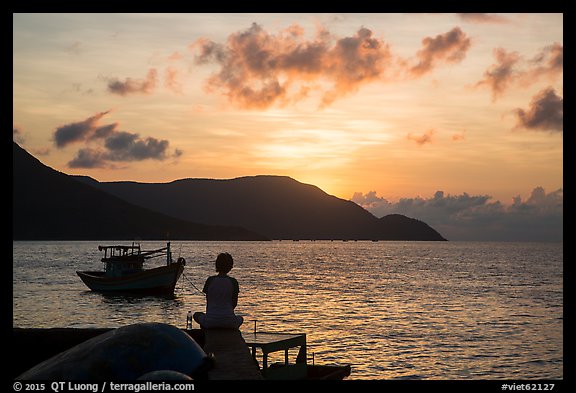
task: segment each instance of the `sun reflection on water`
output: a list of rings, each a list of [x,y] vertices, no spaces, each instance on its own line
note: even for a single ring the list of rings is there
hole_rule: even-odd
[[[13,277],[13,325],[21,327],[116,327],[131,323],[149,321],[170,323],[184,328],[187,311],[203,311],[205,299],[191,285],[201,288],[207,276],[215,274],[213,261],[220,251],[229,251],[235,259],[235,266],[230,274],[238,279],[241,291],[237,313],[244,316],[243,335],[252,333],[256,319],[258,331],[306,333],[310,354],[317,364],[352,364],[352,379],[547,379],[562,378],[563,358],[562,245],[548,244],[422,243],[388,242],[325,242],[173,242],[173,249],[189,261],[172,299],[112,296],[90,292],[76,276],[75,271],[99,268],[98,242],[14,242]],[[271,361],[283,361],[283,353],[272,355]]]

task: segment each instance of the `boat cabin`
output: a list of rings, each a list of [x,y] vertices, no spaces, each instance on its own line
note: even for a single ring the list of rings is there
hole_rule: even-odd
[[[106,276],[114,277],[118,277],[143,271],[143,263],[145,259],[139,244],[135,244],[128,246],[121,245],[111,246],[98,246],[99,251],[104,251],[104,257],[100,260],[105,263],[105,272]]]

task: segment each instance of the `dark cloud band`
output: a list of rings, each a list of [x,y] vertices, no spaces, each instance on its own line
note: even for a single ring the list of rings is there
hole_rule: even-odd
[[[517,127],[534,130],[563,132],[563,98],[557,95],[554,89],[549,87],[536,94],[533,98],[528,109],[526,110],[520,108],[516,109],[517,123]]]
[[[183,153],[178,149],[172,154],[168,154],[169,141],[157,139],[153,137],[141,138],[139,134],[118,130],[118,122],[100,126],[99,121],[111,111],[105,111],[92,116],[85,120],[68,124],[57,128],[54,133],[54,142],[59,149],[73,143],[96,143],[100,145],[96,148],[91,147],[81,148],[77,153],[74,159],[69,162],[69,167],[80,168],[115,167],[110,163],[117,162],[123,162],[140,161],[148,159],[164,160],[170,157],[178,157]]]
[[[493,201],[489,195],[470,195],[466,193],[459,195],[447,195],[439,190],[431,198],[403,198],[394,204],[379,196],[373,191],[366,193],[356,192],[351,200],[369,211],[377,217],[396,213],[423,220],[432,226],[450,240],[488,240],[511,241],[563,241],[563,190],[561,189],[548,193],[541,187],[535,187],[528,198],[524,200],[519,196],[514,197],[511,205],[505,205],[498,201]]]

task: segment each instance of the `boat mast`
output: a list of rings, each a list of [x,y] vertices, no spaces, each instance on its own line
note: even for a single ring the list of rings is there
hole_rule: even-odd
[[[167,265],[170,265],[172,263],[172,259],[170,247],[170,242],[167,242]]]

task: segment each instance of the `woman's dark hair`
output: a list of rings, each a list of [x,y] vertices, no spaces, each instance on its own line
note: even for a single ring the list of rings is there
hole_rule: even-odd
[[[216,270],[217,272],[226,274],[232,269],[233,265],[233,260],[232,256],[228,253],[220,253],[217,257],[215,264],[216,266]]]

